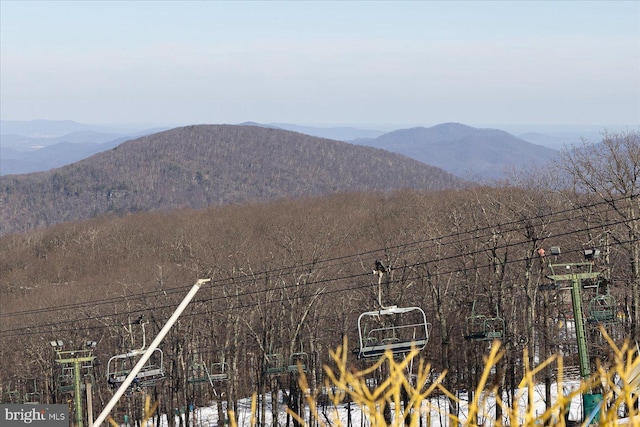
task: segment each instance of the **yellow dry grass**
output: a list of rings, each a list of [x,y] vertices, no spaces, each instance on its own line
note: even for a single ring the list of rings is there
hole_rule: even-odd
[[[519,388],[519,393],[512,406],[496,397],[496,387],[488,382],[492,372],[503,355],[500,342],[494,341],[485,360],[484,370],[464,418],[448,413],[441,414],[449,421],[449,425],[474,427],[481,425],[477,420],[483,420],[483,425],[506,426],[537,426],[544,425],[565,426],[565,414],[573,398],[594,389],[602,393],[603,401],[599,415],[591,422],[603,426],[631,425],[640,426],[640,415],[636,407],[640,385],[640,359],[636,350],[626,343],[619,347],[607,336],[612,356],[607,366],[599,364],[592,377],[567,394],[563,393],[562,358],[556,354],[534,368],[529,365],[526,350],[522,358],[525,362],[524,375]],[[428,398],[436,393],[445,395],[454,401],[458,398],[441,384],[447,372],[440,373],[435,380],[431,365],[417,358],[418,351],[409,352],[404,359],[396,360],[389,351],[370,367],[360,371],[351,370],[347,361],[348,349],[346,341],[331,354],[335,368],[325,366],[326,382],[325,387],[335,410],[327,417],[320,417],[315,396],[307,394],[306,399],[310,411],[321,427],[344,427],[336,408],[347,399],[359,406],[371,427],[419,427],[420,418],[428,423],[430,411],[442,409],[431,406]],[[557,398],[543,413],[538,413],[539,409],[528,403],[534,401],[536,374],[554,363],[559,374],[557,384]],[[503,415],[500,420],[491,419],[493,415],[484,410],[490,395],[501,408]],[[380,368],[384,368],[389,375],[375,387],[370,387],[367,379]],[[395,411],[391,423],[386,422],[384,415],[386,407],[404,409]],[[409,382],[407,373],[409,365],[417,362],[416,376]],[[301,370],[299,380],[300,390],[309,390],[306,376]],[[628,419],[618,419],[621,407],[626,407],[629,413]],[[303,426],[307,427],[307,422],[294,413],[289,413]],[[254,394],[251,427],[255,427],[255,396]],[[230,413],[231,427],[236,427],[234,414]],[[408,402],[403,406],[403,392],[408,396]]]

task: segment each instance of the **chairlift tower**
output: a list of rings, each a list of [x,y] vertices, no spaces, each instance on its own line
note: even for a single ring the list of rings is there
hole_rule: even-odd
[[[63,341],[59,340],[49,342],[56,352],[56,362],[61,365],[69,364],[73,366],[74,397],[75,403],[75,427],[83,427],[83,415],[81,389],[81,368],[87,364],[91,365],[95,359],[93,352],[96,346],[96,341],[86,341],[86,349],[63,351]]]
[[[567,289],[571,290],[571,297],[575,328],[579,361],[580,376],[585,382],[591,377],[591,371],[586,337],[581,295],[581,290],[583,286],[583,281],[597,279],[602,273],[592,271],[594,262],[566,263],[549,263],[552,274],[545,276],[554,281],[558,290]],[[582,394],[583,402],[583,416],[585,419],[594,412],[599,406],[602,395],[587,392]],[[551,255],[555,256],[560,255],[560,248],[556,247],[551,247]],[[595,252],[587,253],[586,250],[584,254],[586,259],[593,259]]]

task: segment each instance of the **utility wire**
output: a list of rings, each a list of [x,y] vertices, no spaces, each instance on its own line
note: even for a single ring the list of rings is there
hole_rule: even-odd
[[[52,312],[74,308],[78,309],[89,306],[93,307],[100,305],[121,301],[123,297],[115,297],[106,301],[71,304],[61,307],[39,309],[1,315],[4,317]],[[254,276],[240,280],[233,278],[215,282],[214,286],[222,287],[227,286],[232,282],[238,285],[253,282],[261,276],[274,277],[279,273],[291,269],[299,270],[304,266],[294,266],[256,273]],[[65,321],[41,325],[35,325],[9,330],[1,331],[0,335],[6,335],[18,333],[33,329],[38,329],[52,327],[67,323],[77,322],[78,320]],[[457,254],[431,261],[426,261],[414,264],[410,267],[423,266],[431,262],[442,262],[464,256],[486,253],[486,249],[481,249],[476,251],[463,254]],[[328,262],[362,257],[382,250],[362,252],[358,254],[332,258],[327,260],[316,261],[315,266]],[[174,288],[166,289],[139,294],[133,294],[128,297],[138,299],[157,294],[158,292],[171,293],[177,293],[183,290],[183,286]],[[353,275],[305,283],[306,286],[358,278],[364,274]],[[136,311],[90,317],[81,320],[102,319],[109,318],[116,315],[130,314],[140,311]],[[396,246],[395,248],[401,248],[445,238],[441,237],[414,242]],[[494,247],[496,250],[503,249],[513,246],[518,246],[529,241],[525,240]],[[238,295],[238,297],[256,295],[274,290],[260,289],[255,291]],[[591,229],[587,228],[572,230],[554,236],[570,235]],[[628,222],[628,220],[622,220],[598,226],[607,227]],[[467,268],[460,270],[441,271],[440,274],[448,274],[466,272]],[[223,296],[194,301],[205,302],[228,298]],[[461,232],[449,234],[448,236],[467,235],[472,232]],[[163,306],[157,306],[153,309],[172,308],[173,303]],[[490,264],[474,266],[474,269],[487,268],[491,266]],[[520,262],[525,259],[510,259],[508,263]],[[509,230],[502,230],[502,232],[511,232],[520,230],[522,228],[516,228]],[[485,230],[489,228],[496,228],[495,224],[487,227],[480,228],[476,230]],[[521,224],[521,221],[513,221],[505,224]],[[567,218],[561,218],[558,222],[567,221]],[[577,208],[571,208],[564,212],[569,212]],[[595,206],[604,203],[599,201]],[[545,216],[559,215],[554,213]],[[293,284],[289,286],[299,286],[299,284]],[[350,286],[347,290],[355,289]],[[471,239],[477,239],[476,235]]]
[[[72,319],[45,324],[28,326],[19,328],[2,331],[1,336],[31,335],[40,333],[37,331],[55,326],[58,333],[66,330],[58,328],[62,325],[69,324],[76,324],[80,320],[84,321],[108,319],[118,314],[104,314],[80,319]],[[283,297],[279,299],[271,299],[264,301],[257,301],[246,303],[230,308],[225,306],[215,310],[186,313],[184,317],[196,316],[206,314],[227,313],[231,310],[238,310],[279,303],[286,302],[287,298]],[[272,289],[256,289],[233,296],[234,300],[243,297],[254,297],[264,293],[281,291],[281,292],[301,287],[299,283],[293,283],[281,287]],[[349,280],[371,275],[371,273],[361,273],[325,279],[306,283],[302,286],[307,288],[313,285],[318,285]],[[371,282],[361,285],[352,285],[325,292],[327,294],[347,292],[372,287]],[[225,301],[230,297],[224,295],[194,300],[191,304]],[[161,306],[154,306],[153,310],[171,309],[175,304],[169,303]],[[440,271],[441,276],[467,271],[466,270],[452,270]],[[109,325],[102,325],[93,327],[87,327],[86,330],[107,329]],[[525,258],[510,259],[506,264],[523,262]],[[297,295],[301,299],[312,297],[316,293],[312,293]],[[477,266],[473,269],[490,268],[491,264]],[[119,313],[118,315],[139,313],[139,309],[133,312]],[[422,262],[411,265],[415,267],[426,264]],[[437,262],[445,261],[454,257],[437,260]],[[68,331],[74,331],[78,328],[71,327]],[[574,234],[573,230],[564,234]],[[389,283],[398,283],[397,279]]]
[[[493,230],[514,225],[518,227],[512,228],[500,229],[500,234],[505,234],[522,230],[522,219],[498,224],[493,224],[467,231],[459,231],[436,237],[400,244],[383,249],[379,249],[316,261],[312,263],[307,263],[290,267],[284,267],[253,273],[254,280],[262,276],[277,276],[288,270],[300,270],[308,267],[334,263],[357,257],[363,258],[370,255],[407,248],[427,243],[434,243],[444,241],[456,237],[465,236],[465,239],[457,240],[457,244],[469,241],[476,241],[480,238],[493,236]],[[179,286],[174,288],[164,288],[152,291],[123,296],[112,297],[108,299],[99,301],[90,301],[59,306],[28,310],[10,313],[0,313],[0,318],[21,315],[28,315],[57,310],[61,311],[90,306],[102,305],[119,302],[123,300],[132,301],[161,294],[182,293],[188,286]],[[605,201],[599,201],[588,205],[568,208],[564,210],[527,218],[527,220],[536,220],[572,212],[577,210],[611,204]],[[549,221],[546,226],[571,220],[571,218],[562,217],[553,221]],[[619,222],[602,225],[600,227],[613,225],[626,222],[620,220]],[[489,235],[477,235],[478,232],[491,231]],[[627,198],[622,197],[613,201],[614,202]],[[587,227],[577,231],[588,231]],[[226,286],[223,282],[217,286]],[[498,245],[497,249],[502,249]]]

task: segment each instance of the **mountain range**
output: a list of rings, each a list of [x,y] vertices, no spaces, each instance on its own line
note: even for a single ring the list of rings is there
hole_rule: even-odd
[[[69,164],[114,147],[125,141],[164,130],[164,128],[153,128],[141,130],[130,129],[126,132],[117,132],[121,129],[104,128],[92,125],[86,125],[71,121],[53,121],[37,120],[26,122],[2,121],[0,128],[3,132],[0,136],[0,175],[15,174],[22,174],[43,171]]]
[[[354,142],[400,153],[414,159],[443,169],[460,177],[475,181],[483,181],[503,178],[512,170],[519,170],[536,165],[543,166],[558,155],[558,151],[544,146],[533,144],[501,130],[493,129],[480,129],[456,123],[446,123],[428,128],[420,127],[393,131],[371,139],[361,139]]]
[[[145,211],[165,211],[181,208],[197,208],[234,203],[258,202],[284,198],[316,196],[344,192],[374,191],[381,192],[405,189],[438,190],[463,188],[469,183],[445,171],[399,154],[376,148],[347,143],[269,127],[228,125],[196,125],[172,129],[137,138],[68,165],[42,172],[0,176],[0,234],[25,231],[36,227],[49,226],[63,222],[81,220],[108,213],[123,214]]]
[[[439,167],[461,178],[479,181],[484,181],[503,178],[508,170],[516,169],[533,164],[544,164],[556,155],[558,151],[542,145],[545,140],[556,144],[564,139],[538,134],[528,134],[540,144],[535,144],[501,130],[476,128],[456,123],[441,124],[429,128],[419,127],[388,132],[350,127],[314,127],[279,123],[269,124],[246,122],[241,125],[255,126],[274,129],[285,129],[308,135],[379,148],[402,154],[427,164]],[[0,140],[0,175],[29,173],[47,170],[69,164],[119,145],[123,142],[141,136],[159,132],[166,128],[130,129],[123,134],[121,129],[112,129],[68,121],[52,122],[38,120],[30,122],[2,121]]]

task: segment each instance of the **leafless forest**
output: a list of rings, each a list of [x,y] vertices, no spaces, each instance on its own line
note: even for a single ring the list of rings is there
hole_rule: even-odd
[[[640,339],[640,131],[605,136],[602,143],[567,152],[555,168],[493,186],[443,191],[352,192],[332,195],[157,213],[102,216],[83,222],[72,222],[0,238],[0,383],[3,401],[36,398],[43,402],[66,402],[70,395],[68,376],[56,362],[50,340],[63,340],[65,350],[82,349],[87,340],[96,342],[94,366],[83,371],[92,384],[95,414],[114,394],[106,379],[110,358],[142,346],[144,324],[147,344],[154,338],[197,278],[210,278],[162,343],[164,377],[142,388],[160,403],[159,413],[173,414],[175,410],[216,400],[232,410],[240,398],[285,390],[288,406],[298,410],[301,396],[295,385],[295,371],[269,372],[268,365],[281,356],[284,364],[303,353],[312,391],[323,400],[323,364],[329,363],[329,351],[347,340],[356,349],[358,339],[357,320],[360,313],[378,309],[378,276],[372,274],[377,259],[391,268],[380,283],[383,304],[423,308],[431,325],[429,342],[420,356],[432,363],[437,371],[447,370],[446,385],[449,390],[473,389],[488,341],[468,340],[468,317],[473,313],[504,319],[503,345],[507,353],[493,379],[504,390],[513,392],[520,380],[523,347],[528,346],[533,361],[561,351],[568,366],[577,366],[575,340],[565,327],[572,316],[568,291],[549,286],[550,247],[561,247],[557,262],[584,262],[585,250],[599,249],[600,257],[593,259],[593,269],[603,274],[582,293],[587,318],[591,300],[605,294],[615,301],[615,317],[604,325],[615,340]],[[606,363],[608,355],[596,321],[586,323],[592,359]],[[197,366],[220,367],[224,363],[226,376],[212,385],[196,379]],[[116,407],[116,416],[141,403],[141,392],[135,390]],[[541,373],[540,382],[551,383],[556,373],[552,367]],[[355,368],[369,363],[352,356]],[[263,426],[277,420],[261,420]]]

